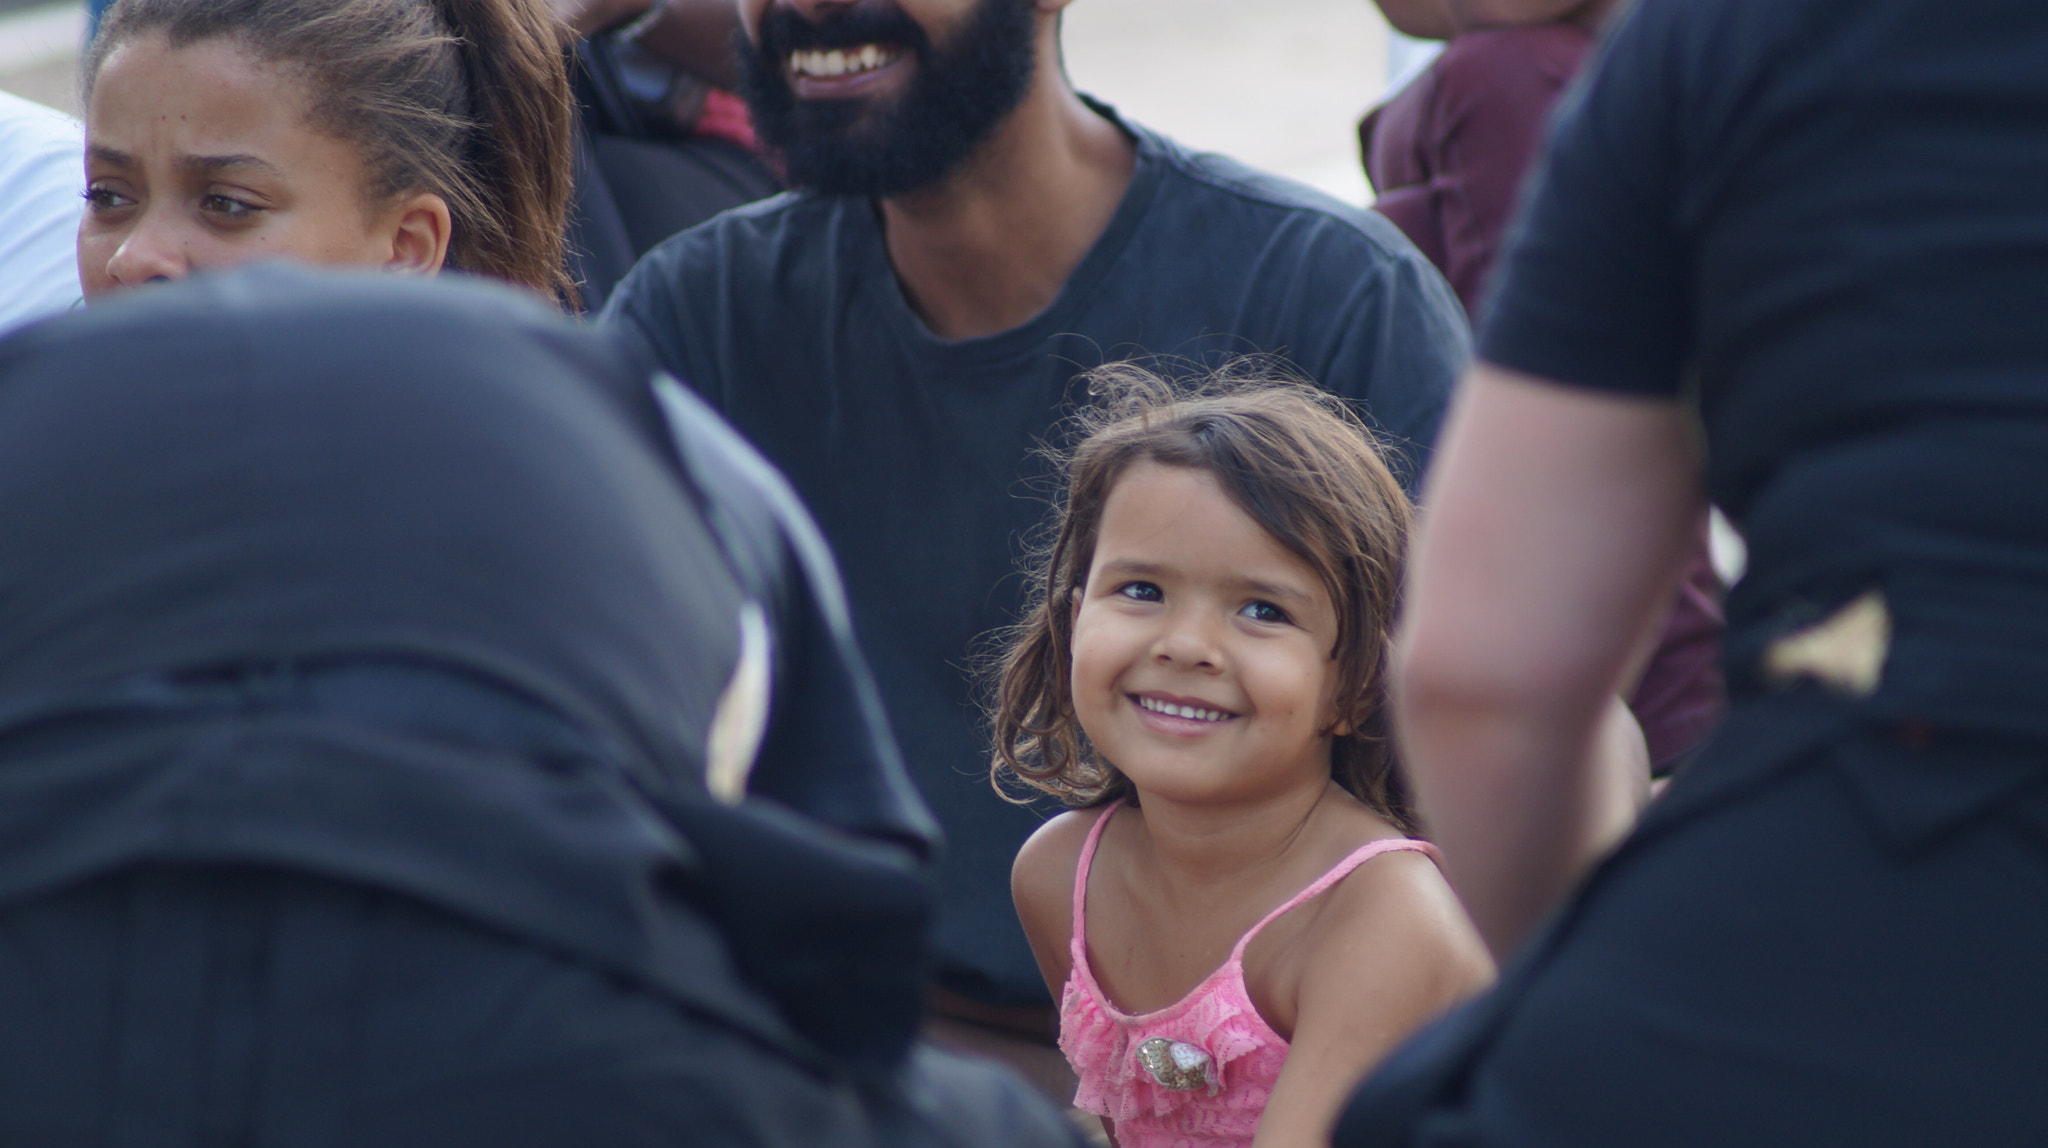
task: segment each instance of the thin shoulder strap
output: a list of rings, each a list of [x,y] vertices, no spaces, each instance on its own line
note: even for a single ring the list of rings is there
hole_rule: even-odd
[[[1078,944],[1085,939],[1085,902],[1089,874],[1101,834],[1115,812],[1124,802],[1119,798],[1105,808],[1088,833],[1078,860],[1073,895],[1071,938]]]
[[[1426,841],[1404,838],[1387,838],[1371,842],[1354,851],[1303,890],[1270,912],[1240,938],[1233,950],[1232,959],[1240,961],[1249,942],[1269,924],[1293,909],[1321,894],[1348,875],[1366,861],[1383,854],[1402,851],[1420,851],[1441,865],[1441,858],[1435,846]]]

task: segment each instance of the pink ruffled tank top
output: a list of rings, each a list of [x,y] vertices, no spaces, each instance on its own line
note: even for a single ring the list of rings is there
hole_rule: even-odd
[[[1397,838],[1374,841],[1355,851],[1307,887],[1265,916],[1236,943],[1226,961],[1178,1002],[1150,1013],[1126,1015],[1109,1002],[1093,975],[1087,956],[1085,914],[1087,881],[1101,833],[1122,802],[1106,808],[1089,832],[1078,861],[1072,911],[1071,972],[1063,991],[1059,1045],[1080,1079],[1074,1106],[1113,1119],[1122,1148],[1238,1148],[1250,1144],[1287,1055],[1289,1044],[1264,1021],[1248,997],[1243,970],[1244,952],[1251,940],[1271,922],[1328,889],[1365,861],[1391,851],[1422,851],[1436,858],[1435,848],[1424,841]]]

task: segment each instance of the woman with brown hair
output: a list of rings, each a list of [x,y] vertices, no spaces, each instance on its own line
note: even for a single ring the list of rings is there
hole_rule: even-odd
[[[108,15],[85,61],[87,210],[78,235],[81,284],[88,299],[127,286],[270,257],[432,274],[444,267],[505,280],[564,298],[573,290],[563,267],[563,223],[571,182],[571,109],[559,23],[546,0],[122,0]]]

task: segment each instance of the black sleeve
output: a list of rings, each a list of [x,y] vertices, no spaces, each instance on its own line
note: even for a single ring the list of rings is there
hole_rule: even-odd
[[[937,851],[938,828],[909,778],[872,676],[855,642],[842,584],[827,543],[788,482],[692,392],[664,377],[654,384],[684,466],[706,501],[705,511],[742,585],[769,613],[773,633],[772,678],[767,720],[746,790],[841,830],[901,844],[927,860]]]
[[[1480,356],[1504,367],[1560,382],[1644,395],[1677,394],[1692,350],[1690,256],[1679,225],[1682,143],[1679,133],[1692,127],[1679,98],[1688,69],[1678,50],[1687,0],[1636,0],[1579,82],[1560,102],[1546,157],[1532,182],[1481,326]]]
[[[598,325],[624,341],[648,371],[665,371],[685,380],[690,377],[676,317],[681,313],[678,300],[679,268],[678,244],[672,241],[658,246],[640,261],[612,291],[597,319]]]

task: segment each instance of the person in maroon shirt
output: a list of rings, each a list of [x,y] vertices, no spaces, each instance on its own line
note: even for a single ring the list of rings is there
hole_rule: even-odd
[[[1535,161],[1552,103],[1581,68],[1600,23],[1625,0],[1375,0],[1391,25],[1408,36],[1448,41],[1429,68],[1359,124],[1365,170],[1379,196],[1374,207],[1395,223],[1440,270],[1476,322],[1498,249],[1512,219],[1524,176]],[[1725,706],[1719,662],[1723,588],[1709,558],[1704,522],[1694,552],[1689,555],[1660,638],[1628,702],[1644,731],[1653,766],[1666,773],[1711,733]]]

